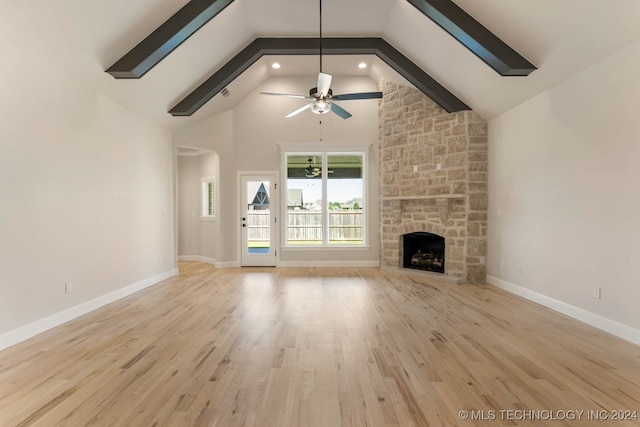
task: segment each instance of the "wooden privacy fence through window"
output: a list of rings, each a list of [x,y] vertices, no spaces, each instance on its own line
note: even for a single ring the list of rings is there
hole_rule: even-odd
[[[322,212],[312,211],[286,211],[287,227],[287,242],[322,241]],[[329,211],[329,242],[361,242],[363,238],[363,211],[361,210],[335,211]],[[265,242],[270,240],[270,211],[249,211],[247,216],[248,240],[255,242]]]

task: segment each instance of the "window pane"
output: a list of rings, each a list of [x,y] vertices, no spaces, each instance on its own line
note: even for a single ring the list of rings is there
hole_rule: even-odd
[[[322,156],[317,154],[306,154],[302,155],[287,155],[287,245],[321,245],[323,241],[322,224],[322,212],[323,208],[322,191]]]
[[[363,156],[359,154],[331,154],[326,157],[328,161],[327,180],[327,194],[329,214],[329,244],[344,245],[363,245],[364,203],[363,191],[364,187],[363,176]]]
[[[247,187],[246,191],[247,197],[246,203],[248,208],[246,221],[247,229],[247,252],[250,254],[270,254],[270,225],[271,221],[270,210],[270,182],[252,181],[247,181]]]
[[[214,183],[212,182],[208,182],[207,191],[208,189],[208,208],[207,213],[210,217],[214,215]]]
[[[204,217],[208,217],[212,218],[215,217],[215,185],[214,180],[210,178],[202,179],[202,202],[201,215]]]

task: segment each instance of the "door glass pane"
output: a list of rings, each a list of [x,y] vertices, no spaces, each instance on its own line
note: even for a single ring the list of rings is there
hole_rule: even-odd
[[[327,180],[327,190],[329,225],[329,244],[342,245],[363,245],[364,204],[363,191],[364,186],[363,177],[363,156],[359,154],[331,154],[326,157],[328,161]]]
[[[247,216],[246,220],[247,230],[247,250],[249,254],[270,254],[270,226],[271,222],[270,205],[270,182],[254,181],[247,181],[247,186],[246,190],[247,198]]]
[[[322,211],[323,207],[322,192],[322,156],[317,154],[305,154],[301,155],[287,155],[287,245],[321,245],[323,240],[322,233]]]

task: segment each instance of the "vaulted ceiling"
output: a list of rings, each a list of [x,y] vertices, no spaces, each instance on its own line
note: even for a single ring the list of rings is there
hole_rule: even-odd
[[[318,36],[318,0],[216,0],[220,10],[197,31],[139,79],[115,79],[107,72],[126,54],[180,10],[201,1],[171,0],[122,0],[98,1],[68,0],[61,1],[32,0],[0,3],[0,39],[39,58],[34,65],[64,70],[82,84],[135,112],[169,128],[176,128],[230,109],[272,76],[306,75],[315,76],[319,69],[316,55],[298,56],[276,51],[276,55],[260,55],[232,79],[219,83],[230,90],[229,98],[215,93],[188,117],[175,117],[168,113],[192,94],[258,38],[313,38]],[[323,35],[328,38],[381,40],[462,103],[490,119],[640,39],[640,2],[625,0],[453,0],[456,5],[538,69],[525,76],[502,77],[499,65],[473,52],[427,16],[430,2],[418,0],[323,0]],[[382,55],[365,49],[349,55],[332,55],[325,58],[324,70],[336,76],[357,76],[410,82],[422,90],[413,73],[402,75],[407,69],[389,63]],[[282,67],[276,71],[269,66],[277,60]],[[370,66],[362,71],[357,64],[364,61]],[[439,23],[453,32],[451,23]],[[481,39],[480,50],[488,45]]]

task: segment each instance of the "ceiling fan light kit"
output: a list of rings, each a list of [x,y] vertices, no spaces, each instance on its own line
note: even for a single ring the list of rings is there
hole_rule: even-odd
[[[319,0],[320,8],[320,28],[319,47],[320,69],[318,76],[317,86],[311,89],[308,96],[289,94],[265,92],[259,92],[263,95],[277,96],[308,99],[312,99],[313,101],[297,109],[285,116],[285,118],[293,117],[308,109],[315,114],[325,114],[331,111],[345,120],[352,116],[348,111],[334,103],[334,101],[374,99],[382,98],[382,92],[371,92],[346,94],[333,96],[333,92],[331,88],[332,76],[322,71],[322,0]]]
[[[313,102],[310,108],[313,113],[318,114],[323,114],[327,113],[332,110],[331,109],[331,104],[325,100],[321,99],[318,99],[320,100]]]

